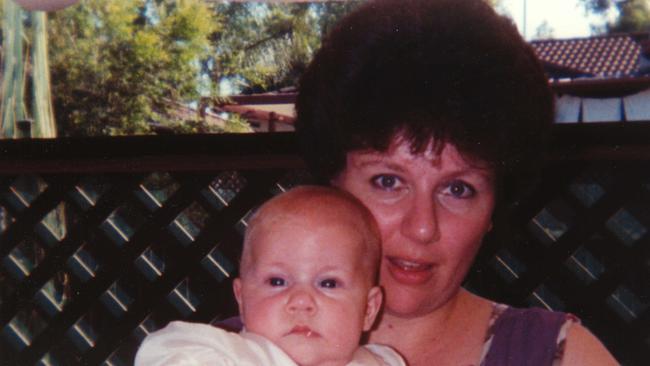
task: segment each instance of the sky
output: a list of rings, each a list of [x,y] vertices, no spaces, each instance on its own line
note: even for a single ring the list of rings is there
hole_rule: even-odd
[[[546,21],[553,30],[553,38],[566,38],[585,37],[591,35],[590,24],[594,23],[603,24],[601,18],[592,16],[588,18],[583,8],[578,0],[501,0],[502,5],[517,24],[521,32],[525,35],[526,39],[533,38],[539,25]],[[526,2],[527,15],[526,20],[526,32],[523,31],[523,16],[524,2]]]

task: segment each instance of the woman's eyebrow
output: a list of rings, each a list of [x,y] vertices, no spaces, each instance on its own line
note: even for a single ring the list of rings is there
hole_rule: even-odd
[[[392,161],[390,157],[386,157],[379,154],[369,154],[360,158],[354,165],[358,168],[374,167],[377,166],[401,173],[405,172],[408,170],[403,163]],[[484,167],[473,164],[467,164],[447,172],[448,174],[458,176],[479,176],[489,182],[493,182],[495,178],[492,170],[488,167]],[[431,160],[431,166],[436,166],[440,164],[440,159]]]
[[[392,162],[382,157],[368,157],[366,158],[361,158],[359,162],[355,165],[360,168],[364,168],[364,167],[381,165],[389,169],[402,172],[405,171],[404,167],[400,164]]]
[[[495,174],[491,170],[473,167],[468,167],[457,171],[455,175],[459,177],[472,177],[474,176],[482,179],[489,183],[493,183],[495,179]]]

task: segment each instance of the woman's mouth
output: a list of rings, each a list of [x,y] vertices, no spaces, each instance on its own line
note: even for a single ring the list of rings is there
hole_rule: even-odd
[[[419,285],[428,281],[433,274],[432,270],[433,268],[433,264],[428,262],[423,262],[407,260],[402,258],[394,257],[386,257],[389,265],[387,266],[390,273],[395,280],[406,285]]]

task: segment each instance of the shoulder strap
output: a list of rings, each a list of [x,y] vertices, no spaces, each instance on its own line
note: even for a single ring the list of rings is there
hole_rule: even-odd
[[[505,366],[510,365],[547,366],[552,365],[557,355],[558,347],[558,337],[563,325],[572,319],[565,313],[547,311],[542,309],[534,308],[526,309],[506,308],[495,321],[490,330],[489,349],[481,362],[481,366]]]

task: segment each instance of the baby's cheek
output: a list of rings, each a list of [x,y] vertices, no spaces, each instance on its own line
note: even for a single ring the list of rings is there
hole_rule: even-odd
[[[253,306],[246,308],[246,310],[242,320],[247,331],[255,333],[269,338],[273,338],[273,331],[279,326],[276,323],[277,316],[274,316],[272,311],[258,306]]]

